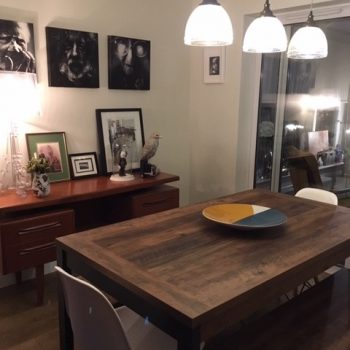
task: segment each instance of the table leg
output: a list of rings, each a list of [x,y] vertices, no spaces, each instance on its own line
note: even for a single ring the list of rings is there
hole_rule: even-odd
[[[183,334],[181,338],[181,339],[178,340],[178,350],[201,350],[201,343],[199,335],[199,332],[195,330],[196,331],[193,331],[186,336]]]
[[[44,265],[42,264],[35,267],[36,282],[37,294],[37,306],[41,306],[43,304],[44,294]]]
[[[73,350],[74,348],[73,335],[71,326],[69,318],[66,311],[64,300],[63,290],[60,284],[58,284],[58,302],[59,324],[59,332],[60,346],[60,350]],[[57,265],[69,272],[69,270],[66,264],[65,253],[61,248],[57,248]]]

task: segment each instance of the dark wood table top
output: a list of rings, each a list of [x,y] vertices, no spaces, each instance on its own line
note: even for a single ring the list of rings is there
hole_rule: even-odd
[[[134,298],[148,305],[150,314],[165,313],[188,328],[199,331],[201,340],[207,339],[221,331],[229,324],[238,321],[273,299],[350,255],[350,209],[321,203],[278,193],[267,192],[260,190],[250,190],[215,200],[172,210],[59,238],[57,246],[69,256],[76,256],[129,292],[129,297],[122,301],[137,309],[137,303],[132,304]],[[208,221],[200,214],[203,208],[218,203],[242,203],[255,204],[278,209],[287,215],[288,219],[284,226],[254,231],[240,231]]]
[[[165,173],[161,173],[154,177],[147,177],[143,178],[137,173],[134,180],[122,182],[114,182],[110,180],[108,176],[100,176],[88,178],[52,183],[50,195],[44,198],[38,198],[29,191],[28,195],[23,198],[18,196],[13,189],[0,194],[0,214],[16,211],[39,208],[60,204],[69,203],[108,196],[147,188],[171,182],[178,181],[179,176]]]

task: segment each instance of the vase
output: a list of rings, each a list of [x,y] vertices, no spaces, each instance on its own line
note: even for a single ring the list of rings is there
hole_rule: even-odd
[[[34,173],[33,175],[32,188],[34,194],[38,197],[45,197],[49,195],[50,193],[50,185],[48,175],[45,173]]]

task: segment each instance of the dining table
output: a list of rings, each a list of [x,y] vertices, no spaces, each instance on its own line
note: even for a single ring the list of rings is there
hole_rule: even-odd
[[[179,350],[199,350],[202,344],[245,319],[297,286],[350,256],[350,209],[284,194],[258,189],[252,189],[219,198],[174,209],[57,238],[57,264],[70,273],[81,276],[176,339]],[[271,208],[285,216],[285,220],[276,225],[256,227],[240,227],[211,220],[203,215],[203,210],[221,204],[246,204]],[[72,350],[74,337],[66,311],[61,290],[59,299],[60,350]]]

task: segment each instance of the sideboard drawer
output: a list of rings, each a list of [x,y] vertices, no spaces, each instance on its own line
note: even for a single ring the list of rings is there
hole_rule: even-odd
[[[7,273],[12,272],[39,264],[55,260],[55,249],[54,240],[57,237],[75,232],[74,214],[74,210],[63,210],[39,215],[32,217],[20,218],[10,221],[1,223],[0,227],[1,249],[3,273]]]
[[[170,209],[177,208],[179,205],[179,189],[168,185],[164,185],[152,189],[152,191],[143,191],[132,194],[129,198],[129,206],[131,218],[139,217]]]

